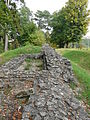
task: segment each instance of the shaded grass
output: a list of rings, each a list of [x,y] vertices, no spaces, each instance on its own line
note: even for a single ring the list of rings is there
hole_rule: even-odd
[[[29,70],[32,65],[32,61],[33,63],[32,59],[26,59],[25,61],[26,63],[25,70]]]
[[[38,46],[28,45],[27,46],[21,47],[17,49],[8,51],[3,53],[3,54],[0,55],[0,65],[1,65],[13,58],[19,56],[21,54],[28,54],[39,53],[41,49],[42,48]]]
[[[38,67],[41,71],[43,67],[43,64],[41,60],[39,59],[26,59],[25,61],[26,63],[25,70],[28,70],[32,67]],[[36,66],[31,65],[34,64]]]
[[[78,80],[83,91],[82,91],[81,95],[81,99],[82,99],[87,103],[88,103],[89,106],[90,104],[90,74],[88,74],[88,72],[86,70],[82,68],[78,65],[76,65],[76,64],[72,62],[73,69],[76,76]]]

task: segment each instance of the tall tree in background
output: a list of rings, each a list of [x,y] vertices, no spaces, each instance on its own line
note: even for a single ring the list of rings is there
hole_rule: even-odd
[[[54,44],[60,45],[58,46],[63,48],[66,42],[67,38],[67,30],[68,32],[67,28],[68,29],[67,25],[67,21],[65,19],[65,15],[66,17],[65,13],[66,15],[65,8],[62,8],[62,10],[58,12],[54,12],[52,16],[51,24],[50,24],[53,29],[52,33],[51,34],[51,42],[56,43]]]
[[[28,42],[29,42],[30,36],[30,35],[34,33],[37,28],[36,27],[36,26],[31,19],[32,17],[32,12],[29,10],[30,9],[25,6],[23,6],[20,10],[19,14],[20,16],[20,26],[22,29],[22,34],[18,37],[19,41],[19,42],[21,45],[25,45],[27,41]]]
[[[8,49],[8,36],[9,38],[11,31],[13,33],[14,31],[14,34],[17,28],[17,26],[19,25],[18,20],[18,16],[16,8],[16,1],[18,0],[1,0],[0,3],[0,27],[2,30],[2,34],[4,37],[3,36],[4,41],[5,51],[9,50]],[[25,1],[21,0],[21,2],[23,2]],[[16,24],[18,23],[18,25]]]
[[[67,4],[66,10],[68,14],[67,15],[65,19],[67,20],[69,28],[68,31],[67,35],[68,33],[68,40],[72,42],[77,42],[79,43],[83,36],[87,33],[88,19],[89,12],[87,10],[88,0],[69,0],[69,2]]]
[[[87,16],[89,15],[87,10],[87,6],[88,0],[70,0],[65,4],[67,5],[63,8],[62,9],[62,10],[57,13],[56,12],[53,16],[52,24],[51,25],[53,28],[52,36],[52,40],[55,42],[56,40],[57,45],[58,43],[60,47],[64,47],[65,43],[68,48],[68,43],[71,42],[76,42],[80,43],[79,42],[83,36],[84,35],[86,34],[87,30],[88,22],[88,18]]]
[[[41,29],[44,33],[45,38],[47,43],[50,43],[50,39],[51,35],[50,37],[51,27],[50,28],[51,17],[52,17],[49,11],[46,10],[42,11],[38,10],[35,15],[34,21],[35,19],[37,26],[38,24],[38,29]]]
[[[49,11],[46,10],[42,11],[38,10],[35,15],[35,19],[34,19],[37,23],[39,28],[46,31],[49,30],[50,30],[50,26],[49,25],[51,18],[51,13],[50,15]]]
[[[10,16],[10,12],[8,8],[3,0],[1,0],[0,3],[0,27],[2,31],[3,39],[4,39],[5,51],[7,50],[8,46],[8,33],[10,27],[11,29],[11,23],[12,21]]]

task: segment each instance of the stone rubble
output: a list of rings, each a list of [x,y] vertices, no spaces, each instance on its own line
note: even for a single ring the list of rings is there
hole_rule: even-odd
[[[72,89],[71,89],[69,85],[70,81],[75,81],[72,68],[70,61],[56,53],[55,50],[48,45],[44,45],[40,54],[34,55],[21,55],[20,57],[12,59],[12,60],[2,66],[1,65],[0,72],[0,89],[5,89],[6,85],[8,85],[8,83],[10,83],[9,85],[14,87],[13,92],[19,97],[23,97],[23,94],[27,96],[28,94],[29,98],[27,103],[23,105],[22,116],[21,120],[90,120],[90,118],[88,114],[85,110],[83,106],[79,100],[75,98],[75,96]],[[27,58],[42,59],[43,63],[43,70],[39,71],[19,71],[18,68],[25,60]],[[32,87],[28,86],[29,83],[25,84],[27,81],[30,82],[31,86]],[[5,81],[7,81],[7,84],[5,84]],[[9,120],[8,118],[5,120]],[[1,94],[0,97],[2,97]],[[30,91],[31,89],[31,93]]]

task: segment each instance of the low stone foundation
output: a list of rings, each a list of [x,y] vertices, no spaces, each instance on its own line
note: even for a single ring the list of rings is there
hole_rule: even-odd
[[[75,81],[74,75],[73,74],[72,67],[70,61],[56,53],[55,50],[48,45],[42,46],[42,50],[40,54],[32,55],[22,55],[19,57],[13,59],[7,63],[0,67],[0,92],[1,92],[0,96],[1,104],[0,103],[1,115],[0,120],[3,120],[5,117],[5,120],[14,120],[13,117],[18,120],[69,120],[90,120],[88,115],[84,107],[78,99],[76,99],[74,94],[72,90],[69,85],[70,81]],[[18,69],[23,63],[27,58],[30,59],[39,59],[43,62],[41,70],[34,69],[24,70]],[[18,113],[16,116],[14,115],[15,111],[16,113],[21,112],[19,116]],[[7,105],[7,109],[5,112],[5,105]],[[8,94],[7,91],[5,94],[5,89],[8,90]],[[2,114],[4,111],[5,115]],[[11,97],[9,96],[13,96],[13,98]],[[24,99],[24,103],[22,102]],[[17,103],[17,108],[16,106]],[[17,109],[16,111],[14,110]]]

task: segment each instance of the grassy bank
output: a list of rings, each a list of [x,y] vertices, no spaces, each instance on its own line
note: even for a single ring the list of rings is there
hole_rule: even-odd
[[[81,99],[82,99],[87,103],[88,103],[89,106],[90,104],[90,50],[83,50],[69,49],[58,49],[57,52],[61,54],[65,57],[69,59],[71,61],[73,68],[74,72],[76,76],[79,81],[81,87],[83,91],[82,91],[81,95]]]
[[[3,53],[4,54],[0,54],[0,65],[1,65],[11,59],[20,55],[21,54],[28,54],[39,53],[41,49],[42,48],[38,46],[28,45],[27,46],[21,47],[17,49],[8,51]]]
[[[83,90],[81,95],[80,98],[81,99],[82,99],[87,103],[88,103],[89,106],[90,104],[90,75],[87,71],[76,64],[74,63],[72,63],[73,69],[76,76],[79,81],[80,84],[82,89]]]

